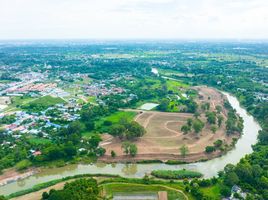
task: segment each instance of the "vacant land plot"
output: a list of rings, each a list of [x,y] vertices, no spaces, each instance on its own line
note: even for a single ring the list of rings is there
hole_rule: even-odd
[[[146,134],[134,142],[138,148],[138,155],[133,158],[125,156],[121,148],[121,141],[117,138],[110,137],[107,141],[102,143],[102,147],[106,148],[106,155],[99,160],[106,161],[140,160],[169,160],[178,159],[190,162],[202,159],[208,159],[212,157],[218,156],[223,152],[217,151],[207,155],[204,151],[207,146],[213,146],[215,141],[222,140],[224,144],[231,144],[232,140],[232,136],[227,136],[224,124],[213,134],[211,130],[211,125],[207,124],[206,121],[205,112],[200,110],[201,116],[199,117],[206,125],[200,133],[196,134],[193,131],[185,135],[182,133],[181,128],[186,123],[188,118],[194,118],[193,114],[187,113],[175,113],[151,111],[143,111],[137,110],[138,114],[134,119],[146,129]],[[218,104],[223,108],[222,114],[226,120],[226,111],[223,107],[225,97],[215,89],[204,87],[196,87],[192,89],[199,91],[199,98],[195,101],[200,105],[206,102],[210,103],[210,111],[215,111]],[[184,145],[188,146],[188,154],[184,157],[181,155],[180,148]],[[115,151],[117,156],[115,158],[111,158],[110,154],[112,150]]]
[[[58,104],[65,103],[65,101],[61,98],[56,97],[56,98],[49,95],[47,95],[25,104],[22,107],[23,109],[28,110],[34,112],[38,112],[46,109],[51,106]]]

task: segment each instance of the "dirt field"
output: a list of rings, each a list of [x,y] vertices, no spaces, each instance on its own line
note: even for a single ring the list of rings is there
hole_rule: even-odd
[[[156,159],[161,160],[178,159],[190,162],[197,161],[201,159],[208,159],[221,155],[219,151],[209,155],[204,153],[205,147],[213,144],[216,140],[220,139],[229,145],[232,141],[232,138],[225,135],[225,122],[223,122],[221,127],[214,135],[210,129],[210,125],[206,124],[202,132],[197,135],[196,133],[192,132],[185,135],[180,131],[181,126],[185,124],[188,118],[193,118],[193,114],[185,113],[174,113],[151,111],[137,111],[138,113],[135,120],[146,129],[146,134],[134,142],[138,148],[138,155],[133,158],[124,155],[121,148],[121,141],[117,138],[107,135],[104,136],[104,140],[100,145],[106,149],[106,155],[99,159],[103,161],[115,161],[115,162],[127,160],[154,160]],[[210,111],[215,111],[215,106],[220,105],[224,108],[223,104],[225,97],[215,89],[202,86],[194,87],[199,93],[199,97],[195,100],[199,105],[206,102],[210,102]],[[184,144],[189,148],[189,153],[184,159],[180,154],[179,148]],[[200,111],[201,114],[200,119],[204,122],[206,122],[205,114]],[[110,155],[112,150],[116,152],[117,156],[113,159]],[[226,118],[226,110],[223,109],[224,118]]]

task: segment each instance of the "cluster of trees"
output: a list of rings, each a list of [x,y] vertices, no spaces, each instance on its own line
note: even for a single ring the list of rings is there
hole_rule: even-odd
[[[132,157],[136,156],[136,155],[138,151],[137,146],[135,144],[128,142],[123,142],[121,147],[126,155],[131,155]]]
[[[44,192],[42,195],[42,200],[63,200],[67,199],[78,200],[95,200],[99,199],[99,190],[96,179],[90,178],[88,179],[79,179],[72,182],[68,183],[65,184],[63,189],[62,190],[58,190],[52,189],[48,192]]]
[[[211,195],[207,193],[202,191],[203,186],[204,187],[208,187],[216,184],[220,184],[217,178],[214,177],[210,179],[200,179],[194,178],[193,180],[189,181],[186,179],[183,181],[183,183],[185,186],[185,191],[191,193],[196,199],[200,199],[204,200],[209,199],[216,199],[215,196],[209,196]],[[224,189],[221,184],[220,186],[221,190]]]
[[[124,120],[119,120],[121,121],[117,124],[113,125],[112,126],[109,132],[110,132],[111,135],[119,137],[122,140],[133,140],[144,135],[146,131],[145,130],[141,125],[134,121],[129,122]]]
[[[232,108],[228,113],[228,117],[226,122],[226,126],[227,134],[242,133],[243,129],[243,119],[241,117],[237,116],[234,110]]]
[[[221,186],[221,192],[223,196],[230,196],[231,184],[235,183],[248,193],[247,199],[268,199],[267,194],[267,185],[265,181],[268,177],[267,173],[268,151],[268,102],[260,99],[256,98],[256,93],[262,93],[267,94],[267,87],[266,87],[256,80],[264,80],[267,75],[267,69],[259,67],[254,63],[245,61],[237,63],[234,68],[226,67],[230,62],[221,62],[215,63],[215,65],[210,67],[208,66],[201,70],[198,66],[190,67],[190,71],[193,73],[198,73],[199,76],[185,78],[198,84],[204,84],[212,86],[231,93],[235,95],[243,106],[258,120],[262,127],[262,131],[259,131],[258,142],[253,148],[254,152],[240,161],[238,165],[234,166],[232,170],[228,170],[222,173],[220,180],[224,179],[225,184]],[[241,132],[243,128],[241,119],[231,110],[232,108],[228,102],[225,102],[224,106],[229,110],[228,118],[226,123],[226,127],[229,135],[236,132]]]
[[[181,131],[185,134],[187,134],[193,130],[196,134],[200,133],[204,127],[205,125],[200,119],[196,118],[189,118],[188,120],[187,118],[187,123],[181,127]]]
[[[241,159],[241,161],[235,166],[231,164],[226,165],[223,171],[219,173],[220,177],[223,181],[224,185],[230,189],[233,185],[239,185],[246,191],[251,191],[249,192],[255,195],[255,197],[250,198],[253,199],[267,199],[268,197],[268,186],[267,167],[264,167],[260,165],[256,162],[252,163],[249,159],[252,155],[251,156]],[[252,154],[255,156],[255,153]]]
[[[10,124],[16,121],[16,116],[14,115],[5,115],[4,117],[0,118],[0,125],[3,124]]]
[[[196,112],[198,108],[198,104],[191,98],[187,99],[184,99],[176,100],[177,102],[176,106],[180,107],[179,111],[182,112],[190,113],[194,113]],[[174,104],[174,100],[168,99],[169,98],[164,98],[162,99],[161,99],[160,103],[157,107],[158,110],[165,112],[172,112],[174,108],[173,109]]]

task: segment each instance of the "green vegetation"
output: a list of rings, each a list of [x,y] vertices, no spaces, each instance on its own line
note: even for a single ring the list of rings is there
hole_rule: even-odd
[[[128,142],[123,142],[121,147],[126,155],[131,155],[133,157],[137,154],[138,150],[136,145],[132,143]]]
[[[123,121],[118,124],[112,126],[110,130],[110,134],[114,136],[118,136],[121,140],[133,140],[139,137],[141,137],[145,134],[146,130],[141,125],[134,121],[131,122]]]
[[[30,161],[25,159],[26,160],[22,160],[16,164],[15,168],[20,171],[23,170],[24,170],[31,166],[32,164]]]
[[[187,146],[186,145],[182,145],[180,148],[180,152],[183,157],[185,157],[189,152],[189,150]]]
[[[268,113],[267,92],[268,63],[266,43],[244,42],[198,42],[194,43],[180,42],[171,44],[162,42],[148,43],[138,44],[128,43],[112,44],[114,50],[111,54],[111,44],[94,45],[80,44],[64,46],[55,44],[42,47],[32,44],[26,46],[3,44],[1,48],[0,60],[5,64],[1,71],[0,82],[7,84],[22,81],[16,76],[31,72],[48,73],[49,81],[59,80],[59,87],[64,87],[67,91],[80,90],[87,87],[88,82],[124,88],[125,92],[121,94],[99,95],[88,100],[93,104],[84,104],[80,114],[82,118],[73,124],[67,123],[63,125],[70,125],[59,130],[42,128],[48,134],[48,138],[43,140],[42,136],[28,137],[24,135],[18,138],[12,137],[20,133],[10,134],[3,134],[2,128],[0,140],[1,144],[7,141],[15,148],[4,147],[0,149],[0,169],[14,166],[18,163],[25,164],[25,159],[29,159],[33,165],[41,165],[64,159],[69,160],[79,157],[93,158],[103,154],[103,149],[97,147],[100,140],[99,133],[119,123],[110,120],[102,119],[117,112],[118,108],[135,107],[142,102],[151,102],[160,103],[159,110],[171,112],[188,112],[195,113],[195,118],[198,119],[197,106],[194,102],[196,95],[186,86],[191,85],[208,85],[230,93],[236,96],[249,113],[255,117],[263,128],[259,133],[257,144],[253,146],[254,152],[241,160],[238,165],[225,169],[217,180],[195,180],[184,185],[196,199],[218,199],[223,196],[229,196],[231,185],[235,183],[248,193],[248,199],[268,199],[267,189]],[[57,102],[50,99],[36,99],[30,96],[36,96],[36,92],[30,92],[22,97],[12,97],[12,102],[4,111],[15,111],[23,108],[30,112],[38,112]],[[216,120],[214,112],[207,115],[207,120],[213,127],[226,125],[228,134],[241,134],[243,127],[242,121],[233,110],[229,110],[227,121],[224,125],[222,108],[216,107]],[[187,124],[182,131],[186,134],[192,131],[199,133],[202,129],[202,122],[192,121],[191,125]],[[30,149],[42,150],[42,156],[32,157],[29,153]],[[222,142],[217,141],[210,149],[220,149],[225,148]],[[151,73],[151,66],[156,67],[160,73],[159,77]],[[200,108],[207,113],[212,105],[203,104]],[[2,118],[2,124],[9,123],[15,120]],[[85,155],[82,155],[75,150],[85,148]],[[161,74],[168,76],[170,80],[162,79]],[[53,66],[49,69],[44,63]],[[42,122],[38,122],[36,126],[41,126]],[[80,74],[85,78],[76,77]],[[77,92],[86,96],[82,91]],[[176,82],[171,79],[179,79]],[[82,134],[88,136],[82,138]],[[55,157],[51,155],[54,151]],[[87,55],[97,55],[96,57]],[[215,128],[210,130],[214,132]]]
[[[44,110],[51,106],[55,105],[56,104],[61,104],[66,102],[62,99],[57,97],[58,98],[55,98],[51,96],[47,95],[49,96],[45,96],[30,102],[23,105],[22,104],[22,108],[28,111],[35,112],[39,112]]]
[[[139,184],[125,183],[127,184],[121,183],[113,183],[115,184],[110,183],[107,184],[103,184],[102,186],[104,189],[108,197],[111,196],[116,193],[127,194],[154,194],[160,191],[167,191],[167,195],[168,199],[172,200],[179,199],[185,199],[185,196],[180,192],[179,192],[172,188],[167,188],[163,185],[164,186],[158,185],[153,185]]]
[[[112,113],[113,114],[101,118],[95,122],[95,126],[98,131],[101,132],[109,132],[113,125],[119,124],[122,120],[127,121],[129,122],[133,120],[136,115],[136,113],[134,112],[116,111],[118,112]]]
[[[88,199],[92,200],[96,200],[98,199],[99,191],[96,180],[91,178],[92,179],[79,179],[72,182],[68,183],[65,184],[63,189],[61,190],[55,190],[53,189],[48,192],[50,193],[44,192],[42,195],[42,200],[54,200],[63,199],[82,200],[88,200]]]
[[[7,115],[1,118],[0,119],[0,125],[3,124],[10,124],[14,122],[15,122],[16,118],[15,120],[15,115]]]
[[[152,175],[158,178],[169,179],[176,179],[193,178],[198,178],[202,177],[202,175],[201,173],[188,170],[182,169],[184,170],[155,170],[151,172]]]

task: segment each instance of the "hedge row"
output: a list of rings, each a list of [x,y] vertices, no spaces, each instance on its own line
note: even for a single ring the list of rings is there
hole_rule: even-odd
[[[199,178],[203,176],[202,173],[188,170],[182,169],[184,170],[155,170],[151,172],[152,175],[158,178],[169,179],[176,179],[193,178]]]

